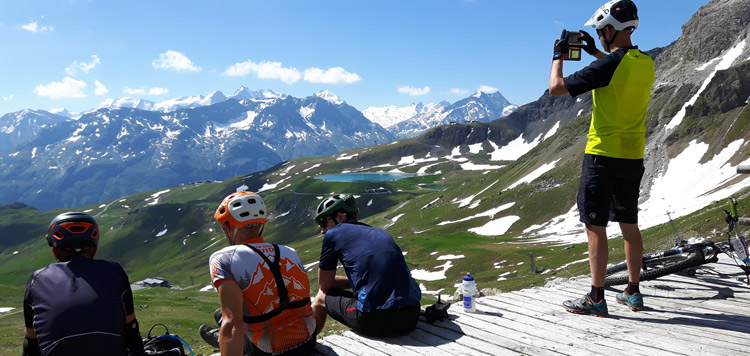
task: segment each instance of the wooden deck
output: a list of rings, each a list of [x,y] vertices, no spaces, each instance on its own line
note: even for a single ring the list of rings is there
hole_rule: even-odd
[[[348,331],[340,335],[331,335],[319,340],[317,355],[379,355],[415,356],[422,355],[584,355],[588,354],[619,355],[745,355],[750,344],[750,287],[745,282],[745,274],[727,257],[721,254],[720,262],[701,266],[694,277],[681,274],[641,283],[646,311],[634,312],[615,302],[615,289],[608,289],[606,293],[610,317],[604,318],[571,314],[565,311],[560,304],[565,300],[580,297],[591,288],[588,276],[550,282],[547,286],[528,289],[477,299],[479,313],[466,314],[458,303],[449,309],[450,320],[430,324],[420,321],[416,330],[405,336],[385,338],[370,338]]]

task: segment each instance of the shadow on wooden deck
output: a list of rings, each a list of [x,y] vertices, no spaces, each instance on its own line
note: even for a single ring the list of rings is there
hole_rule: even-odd
[[[555,281],[544,287],[536,287],[478,299],[478,313],[464,313],[460,305],[454,305],[449,309],[450,319],[429,324],[421,320],[414,331],[404,336],[381,338],[366,337],[350,331],[321,338],[316,349],[317,355],[383,355],[406,356],[431,355],[586,355],[732,355],[745,354],[750,332],[750,291],[744,273],[724,256],[719,262],[700,267],[695,276],[676,274],[640,283],[647,310],[634,312],[616,303],[614,296],[618,289],[608,289],[605,297],[609,303],[610,318],[599,318],[568,313],[560,306],[564,300],[578,298],[590,288],[590,281],[587,276]]]

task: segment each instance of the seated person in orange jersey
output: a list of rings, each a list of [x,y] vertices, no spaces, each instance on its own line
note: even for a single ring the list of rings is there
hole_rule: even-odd
[[[218,343],[222,355],[302,355],[314,352],[316,324],[311,307],[309,281],[297,252],[286,246],[267,243],[262,236],[267,214],[266,205],[257,193],[243,191],[229,195],[222,202],[213,216],[221,225],[230,246],[214,253],[210,258],[210,269],[213,285],[217,288],[221,304],[221,317]]]

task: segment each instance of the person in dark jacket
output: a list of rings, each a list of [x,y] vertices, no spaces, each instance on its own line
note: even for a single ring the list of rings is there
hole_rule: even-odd
[[[46,356],[67,355],[144,355],[143,344],[134,310],[133,298],[127,274],[118,263],[94,259],[100,237],[98,224],[90,215],[79,212],[67,212],[54,217],[48,229],[46,239],[55,257],[59,261],[34,272],[28,281],[24,298],[25,336],[23,346],[23,355],[42,355]]]

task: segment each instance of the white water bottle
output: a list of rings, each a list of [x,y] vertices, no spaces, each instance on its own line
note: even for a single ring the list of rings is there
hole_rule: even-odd
[[[464,311],[472,313],[477,311],[476,310],[475,300],[476,296],[476,286],[475,282],[474,277],[467,273],[462,282],[463,296],[463,303]]]

